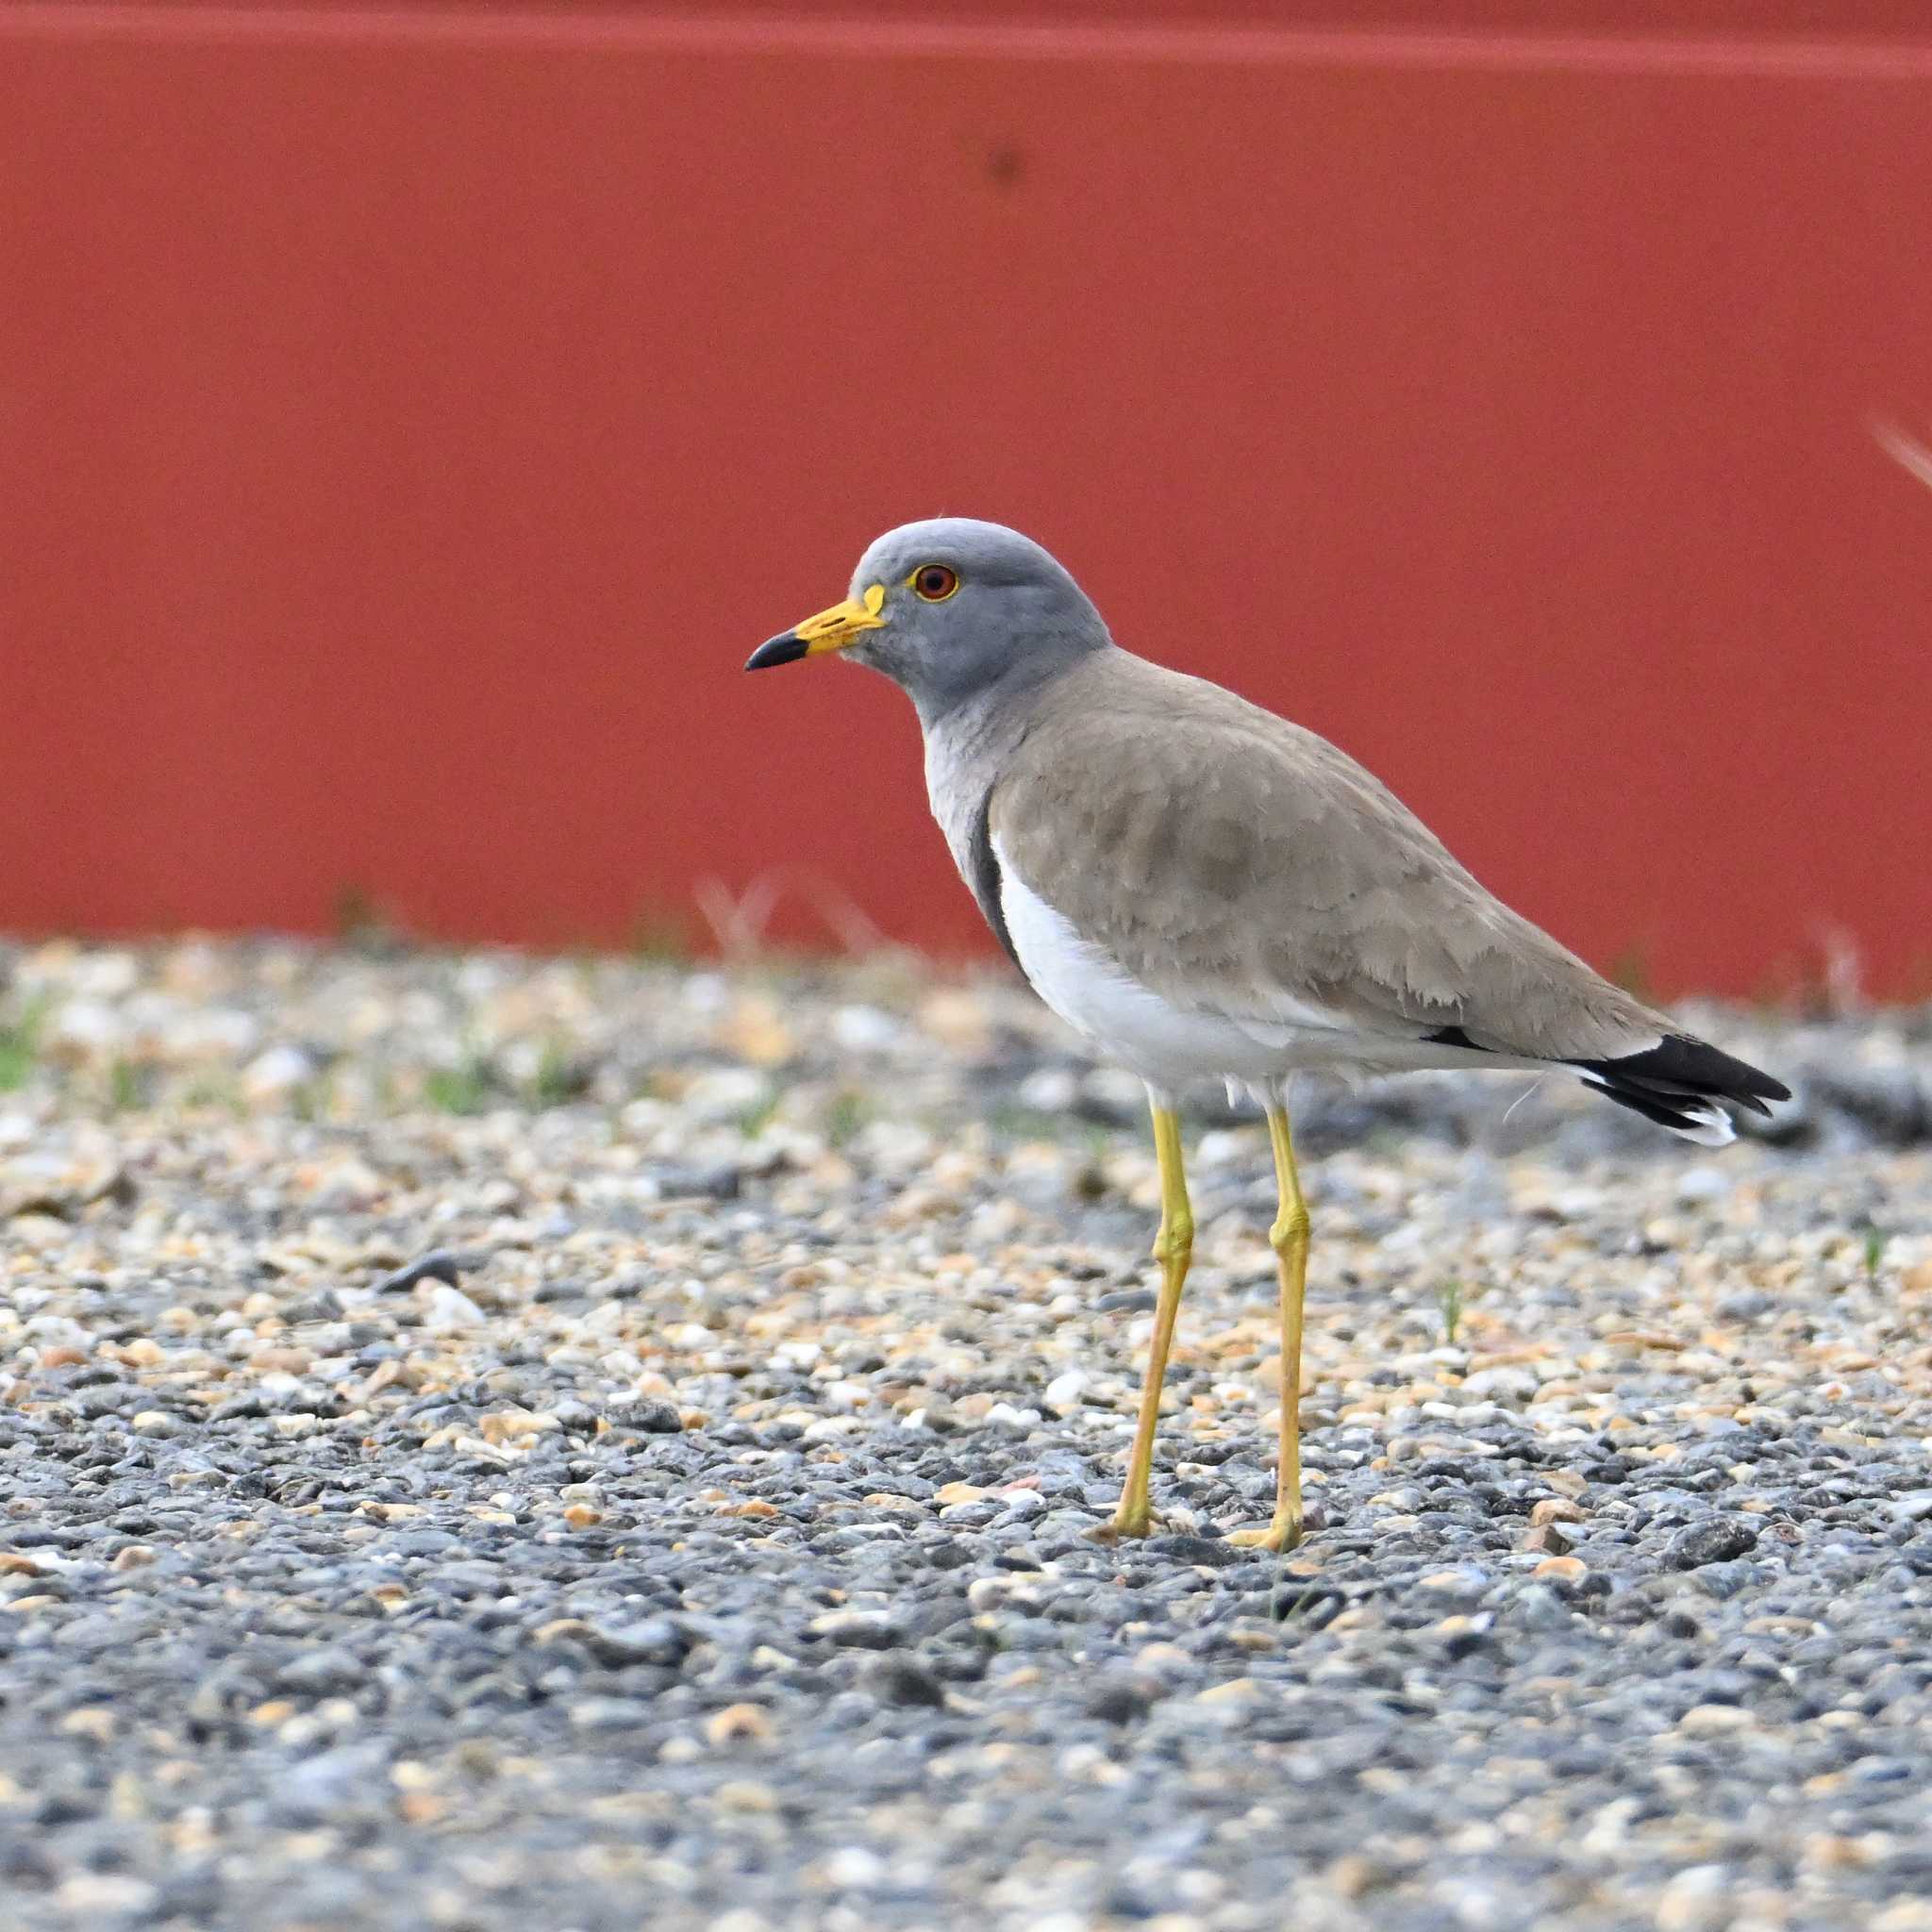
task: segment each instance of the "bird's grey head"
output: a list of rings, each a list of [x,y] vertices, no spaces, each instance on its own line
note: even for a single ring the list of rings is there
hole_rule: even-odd
[[[926,725],[992,690],[1027,688],[1110,641],[1097,611],[1068,573],[1047,551],[1012,529],[970,518],[941,518],[901,525],[874,541],[853,575],[848,599],[771,640],[753,655],[746,668],[758,669],[836,650],[889,676],[908,693]]]

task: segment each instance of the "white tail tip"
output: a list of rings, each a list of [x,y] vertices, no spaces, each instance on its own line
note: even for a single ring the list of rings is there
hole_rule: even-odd
[[[1731,1143],[1736,1138],[1736,1128],[1729,1112],[1714,1103],[1702,1103],[1684,1108],[1694,1124],[1687,1127],[1667,1129],[1681,1138],[1704,1146],[1720,1147]]]

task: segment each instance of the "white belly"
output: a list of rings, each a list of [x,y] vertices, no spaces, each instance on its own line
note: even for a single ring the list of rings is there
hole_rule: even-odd
[[[1025,885],[995,851],[1000,863],[1002,907],[1012,945],[1029,980],[1047,1006],[1107,1056],[1166,1093],[1198,1079],[1222,1079],[1266,1089],[1296,1066],[1314,1063],[1295,1052],[1297,1029],[1266,1025],[1259,1034],[1249,1024],[1210,1013],[1186,1010],[1129,976]]]
[[[1194,1081],[1220,1080],[1265,1101],[1277,1095],[1288,1074],[1305,1070],[1357,1075],[1478,1067],[1488,1071],[1539,1070],[1541,1062],[1441,1045],[1414,1033],[1363,1031],[1346,1015],[1280,992],[1266,1014],[1233,1014],[1181,1007],[1131,976],[1022,881],[996,846],[1003,912],[1013,949],[1035,990],[1053,1010],[1108,1058],[1169,1098]]]

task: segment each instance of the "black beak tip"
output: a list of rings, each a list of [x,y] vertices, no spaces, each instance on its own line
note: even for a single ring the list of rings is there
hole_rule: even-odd
[[[748,659],[744,669],[756,671],[788,663],[807,656],[807,644],[792,631],[773,638],[758,647]]]

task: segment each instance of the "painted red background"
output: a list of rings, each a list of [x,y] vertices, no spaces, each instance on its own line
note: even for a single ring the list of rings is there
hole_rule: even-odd
[[[17,929],[327,928],[346,889],[440,936],[606,941],[786,862],[829,881],[886,932],[946,949],[978,943],[977,919],[925,818],[911,715],[889,687],[838,665],[743,678],[750,646],[833,597],[877,528],[944,509],[1017,523],[1058,551],[1132,646],[1235,686],[1333,735],[1391,781],[1497,890],[1600,961],[1639,951],[1662,984],[1757,991],[1843,927],[1882,989],[1923,991],[1931,959],[1932,491],[1880,450],[1877,419],[1932,441],[1932,47],[1907,7],[1458,4],[1445,11],[1483,33],[1419,35],[1420,4],[1379,8],[1387,30],[1331,32],[1332,13],[1175,4],[1160,26],[1044,0],[1026,22],[903,6],[850,25],[821,6],[669,18],[633,7],[0,7],[0,925]]]

